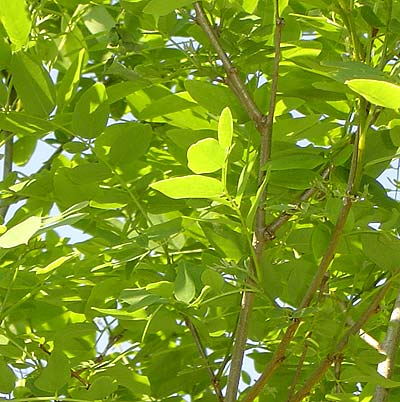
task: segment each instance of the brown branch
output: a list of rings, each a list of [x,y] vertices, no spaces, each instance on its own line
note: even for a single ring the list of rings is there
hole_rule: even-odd
[[[383,353],[386,355],[386,359],[378,364],[378,373],[384,377],[390,379],[392,375],[395,364],[396,355],[400,342],[400,291],[399,289],[391,315],[390,320],[385,338],[382,344]],[[384,402],[388,399],[389,393],[388,389],[377,385],[374,396],[374,402]]]
[[[233,65],[222,47],[213,27],[211,25],[202,6],[201,0],[194,3],[194,7],[196,14],[196,21],[201,27],[212,45],[216,51],[222,63],[227,75],[229,85],[246,110],[250,118],[255,122],[258,127],[262,122],[264,120],[264,116],[255,103],[246,86],[239,76],[238,71]]]
[[[389,289],[391,284],[389,279],[379,290],[372,302],[367,309],[353,326],[348,330],[335,347],[333,353],[329,354],[321,363],[319,366],[304,384],[302,388],[298,391],[290,401],[291,402],[300,402],[310,393],[312,389],[321,379],[325,373],[333,363],[339,359],[342,359],[342,353],[348,343],[350,337],[358,333],[362,327],[367,321],[370,318],[379,311],[379,304]]]
[[[190,318],[184,315],[184,321],[190,332],[193,338],[200,355],[204,362],[217,398],[219,402],[224,402],[224,399],[219,382],[219,380],[213,371],[210,365],[204,348],[201,341],[200,336],[196,328]]]

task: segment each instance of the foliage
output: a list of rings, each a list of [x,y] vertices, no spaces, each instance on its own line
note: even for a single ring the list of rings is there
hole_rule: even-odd
[[[399,400],[400,378],[395,376],[377,374],[391,309],[398,292],[400,207],[377,179],[397,161],[400,143],[399,46],[400,3],[396,0],[309,0],[205,0],[194,4],[187,0],[16,0],[0,2],[0,95],[4,177],[1,183],[0,290],[0,392],[20,401],[48,400],[83,401],[253,401],[370,401],[376,389],[389,388],[391,401]],[[69,226],[85,235],[70,239],[63,234]],[[51,155],[38,163],[45,149],[51,149]],[[235,375],[241,379],[237,396]]]

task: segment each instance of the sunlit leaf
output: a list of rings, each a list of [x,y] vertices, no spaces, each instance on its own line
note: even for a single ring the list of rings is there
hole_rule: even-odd
[[[27,5],[24,0],[14,0],[10,2],[6,0],[0,0],[0,19],[8,35],[10,40],[17,51],[27,43],[31,27],[31,19],[28,13]]]
[[[35,59],[27,54],[21,51],[13,54],[11,62],[11,70],[13,74],[13,82],[18,94],[22,101],[26,112],[33,115],[46,118],[55,107],[55,91],[53,83],[47,70]]]
[[[225,153],[223,149],[218,142],[218,141],[212,138],[206,138],[208,139],[201,140],[189,147],[187,154],[188,163],[188,167],[195,173],[199,174],[204,173],[209,173],[214,172],[222,168],[224,161],[225,157]]]
[[[219,180],[209,177],[198,175],[194,175],[190,176],[187,176],[167,179],[151,184],[150,187],[161,192],[169,197],[178,199],[185,198],[219,198],[223,193],[223,188],[222,184]]]
[[[377,80],[365,79],[353,79],[345,82],[351,89],[361,95],[367,100],[372,103],[376,105],[398,110],[400,107],[400,86],[390,82]]]
[[[0,236],[0,248],[10,248],[15,247],[22,244],[27,244],[28,242],[35,234],[40,228],[42,219],[36,216],[32,216],[7,230],[4,234]]]

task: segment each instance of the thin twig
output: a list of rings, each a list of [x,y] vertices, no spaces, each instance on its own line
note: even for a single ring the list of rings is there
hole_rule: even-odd
[[[392,375],[395,364],[396,355],[400,342],[400,291],[399,289],[391,315],[386,335],[382,345],[383,352],[386,356],[386,359],[378,364],[378,373],[384,377],[390,379]],[[388,399],[389,393],[388,389],[377,385],[374,396],[374,402],[384,402]]]
[[[302,388],[298,391],[290,401],[291,402],[300,402],[309,394],[312,389],[320,380],[331,365],[333,363],[339,359],[342,359],[342,353],[345,348],[346,347],[351,336],[357,334],[361,328],[367,321],[370,318],[379,311],[379,304],[389,289],[392,282],[388,280],[379,290],[377,294],[367,309],[358,320],[345,334],[338,343],[331,354],[327,355],[326,357],[304,384]]]
[[[307,337],[303,346],[303,350],[301,355],[299,359],[295,374],[292,381],[288,394],[287,400],[285,401],[289,402],[294,394],[298,380],[300,376],[301,371],[303,367],[304,363],[307,353],[309,345],[307,339],[312,336],[310,332],[307,336]]]
[[[201,341],[200,336],[196,328],[190,318],[184,315],[184,321],[186,325],[189,329],[200,355],[204,362],[211,381],[213,387],[219,402],[224,402],[224,398],[220,386],[219,381],[215,374],[210,365],[204,348]]]

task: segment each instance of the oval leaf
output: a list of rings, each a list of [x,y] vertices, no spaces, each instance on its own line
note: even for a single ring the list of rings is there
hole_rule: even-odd
[[[351,89],[361,95],[367,100],[373,104],[397,110],[400,109],[400,86],[386,81],[375,80],[369,79],[355,79],[353,80],[349,80],[345,82]]]
[[[195,296],[195,285],[193,280],[190,274],[187,269],[184,265],[180,265],[178,268],[177,276],[175,280],[175,285],[174,294],[177,300],[185,303],[189,303]]]
[[[192,198],[219,198],[223,193],[223,187],[221,182],[216,179],[199,175],[193,175],[189,176],[179,177],[164,180],[151,184],[150,187],[161,192],[162,193],[171,198],[177,199]]]
[[[52,353],[49,358],[48,363],[34,384],[40,389],[49,392],[55,392],[62,388],[68,381],[70,377],[70,372],[69,361],[63,352],[55,350]]]
[[[24,0],[15,0],[11,1],[5,0],[0,0],[0,18],[3,25],[11,42],[17,51],[26,44],[28,39],[31,27],[31,20],[28,13],[27,6]]]
[[[233,126],[232,115],[229,106],[223,109],[220,117],[218,127],[218,140],[221,147],[226,150],[230,147],[232,143],[233,131]]]
[[[72,126],[76,134],[84,138],[95,138],[103,132],[108,120],[109,110],[109,105],[106,91],[104,85],[98,82],[89,88],[81,97],[75,106],[72,121]]]
[[[225,154],[218,141],[212,138],[208,138],[201,140],[189,147],[187,154],[188,162],[188,167],[195,173],[209,173],[214,172],[222,168],[225,158]]]
[[[30,239],[39,229],[41,225],[41,218],[39,217],[33,216],[11,228],[5,233],[0,237],[0,248],[10,248],[15,247],[22,244],[27,244]]]

